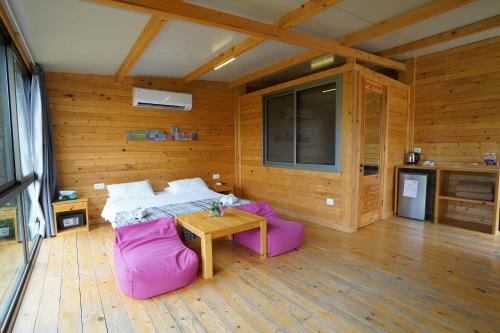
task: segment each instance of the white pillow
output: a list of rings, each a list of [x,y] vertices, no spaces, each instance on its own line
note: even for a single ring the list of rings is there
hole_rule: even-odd
[[[173,181],[168,183],[169,184],[168,188],[168,192],[176,194],[195,192],[208,190],[208,188],[204,181],[200,178],[193,178],[191,179],[185,179]]]
[[[139,198],[154,197],[155,194],[150,184],[149,180],[143,180],[145,181],[116,184],[107,185],[107,188],[110,200],[118,200],[135,198]]]

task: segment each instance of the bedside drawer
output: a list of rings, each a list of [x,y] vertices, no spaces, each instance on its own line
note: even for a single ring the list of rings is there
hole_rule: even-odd
[[[54,206],[53,208],[55,213],[60,212],[65,212],[77,210],[83,210],[87,208],[87,207],[86,203],[82,202],[80,203],[76,202],[78,203],[70,203],[64,204],[60,203]]]

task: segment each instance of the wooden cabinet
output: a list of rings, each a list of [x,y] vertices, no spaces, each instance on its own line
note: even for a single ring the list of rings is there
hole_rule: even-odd
[[[463,228],[493,234],[497,234],[499,230],[500,194],[500,170],[498,167],[476,166],[458,166],[460,165],[430,167],[402,165],[398,168],[411,169],[435,170],[436,176],[435,203],[433,222],[437,224],[444,224]],[[494,184],[494,191],[493,200],[484,200],[464,198],[457,195],[456,185],[462,180],[481,182],[489,182]],[[395,207],[397,207],[397,190],[395,196]]]
[[[56,231],[56,235],[62,233],[66,233],[84,231],[89,231],[88,205],[88,199],[84,198],[72,200],[62,201],[57,201],[52,204],[53,208],[54,220],[54,230]],[[59,228],[58,221],[58,216],[61,214],[73,212],[77,212],[78,211],[82,211],[85,216],[85,225],[66,229],[63,230]]]
[[[437,197],[434,222],[444,224],[455,226],[487,233],[498,234],[499,214],[499,194],[498,190],[499,184],[499,169],[494,167],[491,168],[485,167],[483,168],[439,168],[438,172]],[[485,200],[465,198],[459,196],[456,189],[457,183],[462,180],[493,183],[495,189],[495,193],[492,200]]]

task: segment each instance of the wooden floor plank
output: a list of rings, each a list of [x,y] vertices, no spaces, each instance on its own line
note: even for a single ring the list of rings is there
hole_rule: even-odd
[[[105,247],[103,240],[99,235],[99,230],[89,232],[91,250],[90,254],[92,258],[95,271],[98,289],[100,294],[108,332],[112,333],[133,332],[129,317],[123,304],[121,299],[120,292],[115,283],[114,277],[108,262],[108,257],[113,255]]]
[[[102,333],[107,332],[106,323],[102,306],[102,302],[98,287],[94,266],[92,261],[90,245],[88,237],[88,233],[79,233],[77,236],[78,261],[79,269],[80,291],[84,291],[80,294],[81,300],[82,329],[84,333]]]
[[[49,239],[52,243],[50,255],[45,279],[40,300],[39,308],[35,324],[34,332],[39,333],[48,333],[57,332],[58,328],[60,303],[62,276],[62,271],[64,248],[64,237]],[[32,275],[31,280],[35,279]]]
[[[121,293],[115,284],[112,267],[113,230],[108,226],[99,226],[89,233],[44,240],[15,328],[15,332],[46,332],[65,331],[74,326],[77,332],[79,320],[84,332],[234,332],[301,331],[324,332],[400,332],[417,331],[440,332],[497,332],[500,325],[500,279],[500,237],[480,234],[465,230],[396,218],[392,218],[364,228],[352,235],[307,224],[303,243],[300,249],[281,256],[261,260],[257,254],[228,240],[214,243],[214,278],[209,280],[198,279],[187,287],[145,301],[137,301]],[[78,319],[77,290],[79,286],[81,313]],[[26,321],[36,319],[34,326]],[[69,318],[67,324],[61,318]]]
[[[61,295],[58,330],[61,332],[69,332],[69,331],[77,333],[82,331],[82,313],[80,295],[80,285],[79,272],[78,253],[76,233],[64,238],[64,248],[61,285]]]
[[[40,245],[39,253],[32,272],[33,279],[31,279],[24,296],[24,299],[19,310],[13,330],[14,333],[25,332],[33,332],[41,300],[42,293],[47,271],[47,269],[53,242],[49,241],[43,241]]]

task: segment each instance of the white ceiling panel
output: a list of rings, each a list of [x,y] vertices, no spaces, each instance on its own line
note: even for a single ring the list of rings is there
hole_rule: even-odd
[[[418,50],[404,54],[394,57],[396,59],[401,60],[408,59],[408,58],[421,56],[445,50],[479,41],[495,37],[500,36],[500,27],[497,28],[467,36],[462,38],[447,42],[435,45],[434,46]]]
[[[0,0],[10,2],[22,33],[36,61],[42,64],[46,70],[79,73],[114,74],[148,21],[149,16],[94,4],[79,0]],[[218,54],[244,39],[246,35],[178,20],[170,20],[146,50],[132,69],[130,75],[147,76],[183,77]],[[329,8],[294,29],[326,38],[335,39],[391,18],[429,3],[432,0],[342,0],[337,6]],[[368,51],[375,52],[403,44],[500,14],[500,0],[478,0],[465,6],[422,22],[379,37],[356,46]],[[234,62],[216,71],[212,71],[201,78],[206,80],[231,81],[301,52],[303,48],[273,41],[269,41],[236,58]],[[268,23],[272,23],[308,0],[185,0],[190,3]],[[412,53],[403,57],[426,54],[499,35],[499,28],[445,43]]]
[[[246,38],[246,35],[224,30],[177,20],[169,20],[140,58],[131,71],[129,75],[161,76],[177,78],[184,76],[199,66],[205,63],[218,54],[231,47],[238,42]]]
[[[399,35],[410,41],[419,39],[462,26],[488,18],[500,14],[500,0],[478,0],[470,4],[445,13],[410,26],[396,31]]]
[[[305,48],[274,41],[267,41],[262,44],[237,57],[236,60],[216,71],[211,71],[200,78],[204,80],[219,81],[231,81],[240,78],[240,77],[271,65],[284,59],[306,50]]]
[[[342,1],[336,6],[346,12],[363,19],[373,24],[379,23],[386,20],[422,6],[433,1],[434,0],[379,0],[375,1],[371,0],[345,0],[347,1]]]
[[[371,52],[377,52],[413,41],[421,39],[442,32],[456,28],[500,14],[500,0],[478,0],[470,4],[445,13],[399,30],[382,36],[361,44],[357,46]],[[466,40],[473,42],[479,40],[469,36]],[[475,38],[480,38],[481,34],[477,34]],[[438,44],[437,48],[441,48]]]
[[[208,8],[221,11],[232,14],[267,23],[272,23],[290,11],[302,5],[307,0],[228,0],[187,0],[186,2]]]
[[[300,25],[296,29],[300,31],[309,33],[328,38],[335,39],[368,27],[372,25],[394,17],[430,2],[430,0],[379,0],[375,1],[359,0],[346,0],[341,2],[336,6],[326,10]]]
[[[36,61],[44,66],[45,70],[52,71],[103,74],[114,74],[148,20],[148,16],[93,4],[78,0],[9,0],[11,6],[25,38]]]
[[[371,25],[371,23],[359,17],[344,11],[336,7],[332,7],[322,12],[294,28],[295,30],[311,34],[325,38],[336,39],[350,33],[367,27]]]

